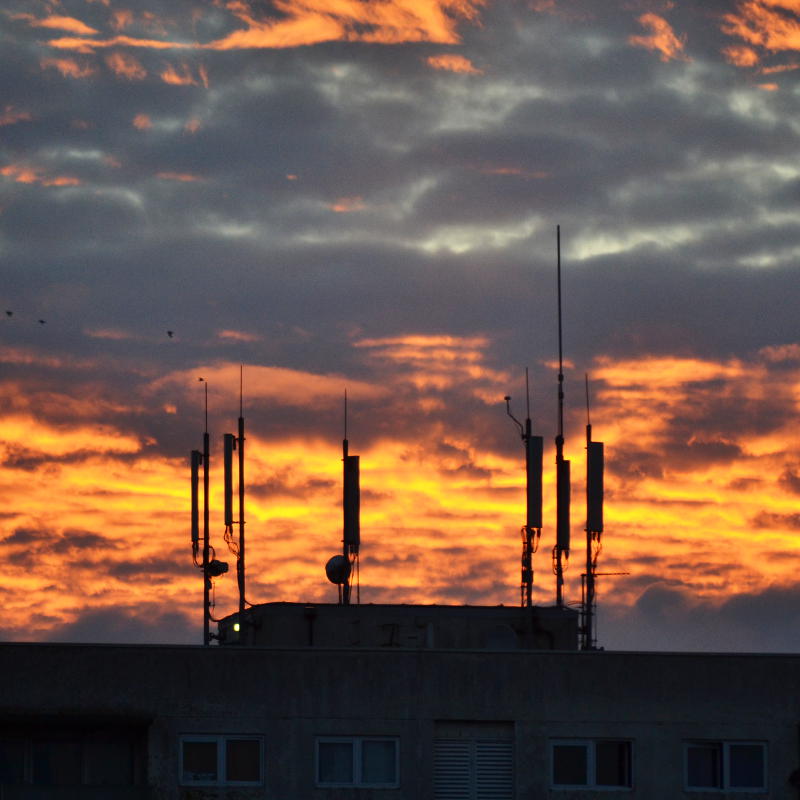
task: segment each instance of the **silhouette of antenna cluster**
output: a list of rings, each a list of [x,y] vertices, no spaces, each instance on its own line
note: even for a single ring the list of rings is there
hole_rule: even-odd
[[[586,572],[582,577],[581,622],[580,628],[582,649],[596,649],[596,634],[595,630],[597,561],[602,548],[604,484],[604,444],[592,441],[589,414],[589,383],[587,374],[586,383],[587,423],[586,428],[587,467],[586,480]],[[552,554],[552,566],[556,582],[556,607],[564,607],[564,575],[570,556],[571,502],[571,465],[564,452],[564,389],[560,226],[556,227],[558,334],[558,380],[557,384],[558,418],[557,434],[555,438],[556,492],[556,534]],[[509,396],[505,397],[507,413],[519,428],[525,451],[526,475],[526,521],[522,529],[522,559],[520,593],[522,606],[532,607],[533,582],[534,578],[533,555],[537,552],[542,530],[542,466],[543,438],[532,434],[528,370],[526,370],[527,415],[524,426],[511,413]]]
[[[326,574],[329,580],[338,586],[340,604],[347,605],[351,603],[352,586],[354,577],[356,582],[356,603],[360,604],[359,552],[360,546],[360,456],[349,454],[349,443],[347,431],[347,393],[345,389],[344,404],[343,472],[343,553],[330,558],[326,565]]]
[[[197,379],[204,384],[205,406],[205,421],[202,451],[192,450],[190,459],[191,473],[191,529],[192,555],[195,566],[202,570],[204,591],[203,608],[204,644],[208,646],[211,642],[210,621],[219,621],[211,615],[215,605],[213,594],[213,580],[228,571],[228,564],[216,558],[216,553],[210,541],[209,512],[210,439],[208,429],[208,382],[202,377]],[[238,437],[228,433],[223,435],[224,509],[224,539],[230,551],[236,558],[240,624],[244,623],[245,593],[245,495],[244,462],[245,431],[243,412],[243,368],[240,367],[240,412],[238,422]],[[238,520],[233,520],[233,450],[238,450]],[[202,538],[199,521],[199,470],[201,465],[203,469],[203,515]],[[238,542],[234,537],[234,524],[238,525]]]

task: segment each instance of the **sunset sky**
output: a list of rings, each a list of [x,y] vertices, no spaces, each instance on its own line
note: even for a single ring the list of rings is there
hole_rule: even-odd
[[[525,367],[530,369],[533,429],[545,437],[545,526],[534,562],[536,603],[554,603],[554,445],[557,421],[556,224],[562,232],[567,457],[573,461],[572,537],[565,599],[578,603],[583,566],[584,373],[590,376],[594,437],[606,443],[606,527],[600,569],[599,592],[598,642],[607,648],[800,651],[800,216],[800,0],[6,0],[0,13],[0,362],[0,536],[3,558],[1,639],[201,643],[202,579],[190,561],[189,451],[202,446],[204,377],[213,447],[212,542],[223,560],[221,434],[235,431],[242,364],[248,447],[248,601],[335,601],[323,565],[341,546],[342,393],[348,389],[350,451],[362,457],[362,602],[518,604],[524,495],[523,450],[502,398],[510,393],[515,416],[525,417]],[[216,615],[237,609],[235,576],[216,581]]]

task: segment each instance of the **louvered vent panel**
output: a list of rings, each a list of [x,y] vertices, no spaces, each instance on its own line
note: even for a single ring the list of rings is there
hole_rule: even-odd
[[[472,742],[468,740],[442,739],[436,739],[434,745],[434,800],[476,800],[472,784],[471,756]]]
[[[479,740],[475,742],[476,789],[475,800],[513,800],[513,753],[511,741],[493,740]]]

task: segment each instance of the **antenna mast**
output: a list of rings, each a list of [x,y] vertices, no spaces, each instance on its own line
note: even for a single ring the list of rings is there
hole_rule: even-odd
[[[532,607],[533,571],[533,554],[537,551],[541,535],[542,521],[542,469],[543,437],[533,436],[530,414],[530,397],[528,371],[526,367],[526,402],[527,414],[524,427],[512,414],[510,408],[510,396],[505,397],[507,414],[518,426],[525,450],[526,464],[526,524],[521,528],[522,544],[520,597],[521,607]]]
[[[582,630],[583,639],[581,650],[596,650],[596,634],[595,629],[597,561],[602,548],[604,486],[604,443],[592,441],[592,429],[590,417],[589,386],[588,373],[585,377],[587,418],[586,431],[587,466],[586,479],[586,570],[583,583],[583,594],[581,606],[583,619]]]
[[[341,585],[341,600],[344,605],[350,605],[353,574],[356,574],[356,602],[360,603],[359,551],[360,545],[360,456],[349,455],[349,444],[347,436],[347,393],[345,389],[344,398],[343,478],[343,556],[347,565],[345,579]]]
[[[557,286],[558,308],[558,339],[559,361],[558,386],[558,434],[555,439],[556,451],[557,514],[556,544],[553,549],[553,568],[556,579],[556,605],[563,608],[564,561],[569,559],[570,539],[570,461],[564,459],[564,393],[562,317],[560,224],[557,229]]]
[[[193,563],[202,570],[204,587],[203,608],[203,645],[208,646],[211,642],[210,623],[212,619],[211,610],[212,604],[211,591],[213,587],[212,579],[228,571],[228,565],[216,559],[214,548],[210,545],[209,522],[210,442],[208,428],[208,382],[203,378],[198,378],[204,385],[205,412],[204,416],[203,451],[193,450],[191,454],[191,532]],[[203,527],[202,562],[198,565],[198,552],[200,548],[199,515],[199,467],[202,463],[203,469]]]
[[[238,507],[239,517],[238,524],[239,534],[237,568],[237,579],[239,594],[239,616],[240,626],[243,622],[245,606],[245,485],[245,426],[243,412],[243,365],[240,363],[240,412],[238,420],[238,464],[239,490]]]
[[[240,410],[237,436],[229,433],[224,434],[224,497],[225,511],[224,522],[225,530],[224,537],[230,551],[236,558],[237,582],[239,598],[238,608],[240,629],[244,622],[245,600],[245,471],[244,466],[245,444],[245,429],[243,413],[243,365],[240,365]],[[238,450],[238,519],[234,522],[233,513],[233,450]],[[234,540],[233,529],[235,523],[238,527],[238,541]]]

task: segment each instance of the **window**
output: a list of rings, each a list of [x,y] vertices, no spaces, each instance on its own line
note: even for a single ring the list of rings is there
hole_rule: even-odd
[[[263,783],[262,756],[262,738],[257,736],[221,735],[185,735],[181,737],[180,752],[180,773],[182,785],[256,785]]]
[[[685,743],[685,784],[687,789],[713,791],[766,791],[766,744],[760,742],[712,741],[697,741]]]
[[[139,732],[116,727],[109,728],[99,727],[70,728],[53,725],[30,725],[12,735],[0,730],[0,797],[4,793],[1,787],[28,785],[47,787],[133,787],[142,781],[141,736]]]
[[[599,739],[595,740],[552,740],[551,748],[552,785],[556,788],[568,788],[615,789],[632,787],[632,742],[625,740]]]
[[[399,786],[399,742],[397,738],[387,737],[319,737],[316,742],[316,785],[323,786],[379,787],[392,788]]]

